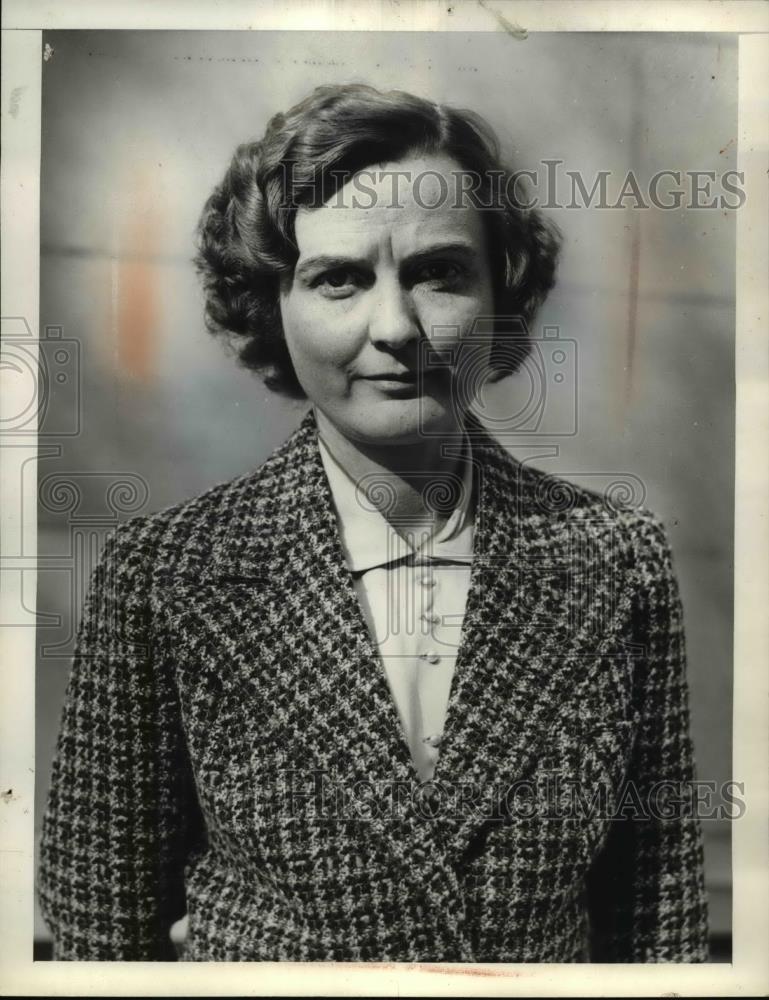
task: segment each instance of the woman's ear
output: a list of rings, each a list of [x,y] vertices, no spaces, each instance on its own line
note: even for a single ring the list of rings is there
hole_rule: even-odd
[[[490,382],[495,383],[506,377],[517,373],[525,363],[530,351],[530,343],[529,338],[511,340],[498,335],[493,342],[489,356],[487,377]]]
[[[512,375],[516,369],[514,370],[508,366],[502,367],[491,362],[490,362],[485,375],[485,379],[488,383],[495,384],[497,383],[506,377]]]
[[[277,306],[280,308],[284,299],[291,291],[293,287],[294,277],[294,273],[293,268],[289,270],[283,271],[278,275],[277,288]]]

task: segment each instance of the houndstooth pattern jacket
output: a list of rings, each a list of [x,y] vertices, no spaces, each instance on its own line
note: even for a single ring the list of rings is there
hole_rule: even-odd
[[[54,935],[54,958],[76,960],[175,960],[169,925],[188,912],[185,960],[286,960],[502,962],[687,962],[707,960],[707,918],[700,825],[686,809],[667,819],[619,809],[628,787],[645,803],[658,781],[685,783],[694,777],[681,608],[663,527],[648,510],[629,510],[518,462],[476,422],[471,422],[477,496],[475,558],[444,737],[433,783],[419,787],[383,670],[346,569],[311,410],[296,431],[258,470],[160,513],[133,518],[114,531],[94,572],[81,619],[44,822],[38,890],[42,909]]]

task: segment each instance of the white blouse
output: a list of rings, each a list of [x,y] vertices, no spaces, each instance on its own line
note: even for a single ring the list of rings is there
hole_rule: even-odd
[[[473,550],[472,462],[469,438],[465,439],[464,459],[461,473],[449,481],[456,491],[457,503],[444,526],[437,534],[426,530],[417,538],[403,526],[394,527],[366,496],[319,438],[320,452],[332,494],[343,548],[373,640],[379,652],[417,774],[423,782],[433,777],[446,713],[469,587]]]

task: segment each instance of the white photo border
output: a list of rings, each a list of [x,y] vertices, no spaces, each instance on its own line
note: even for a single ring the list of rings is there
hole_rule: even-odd
[[[769,244],[767,240],[769,144],[769,8],[764,2],[644,2],[480,0],[476,3],[427,0],[304,0],[196,5],[193,0],[113,0],[109,3],[13,0],[4,4],[2,44],[2,316],[24,318],[33,332],[39,329],[39,197],[42,30],[59,29],[505,31],[524,37],[527,31],[607,31],[726,32],[739,34],[739,163],[750,210],[738,213],[737,238],[734,703],[733,775],[745,783],[747,812],[733,827],[733,959],[731,964],[679,965],[495,965],[491,966],[312,963],[33,963],[35,628],[5,626],[0,632],[2,683],[0,705],[0,984],[7,995],[302,995],[521,996],[749,995],[769,992],[769,697],[769,572],[769,465],[766,460],[769,431]],[[19,620],[20,609],[34,622],[36,574],[19,569],[36,553],[36,495],[22,492],[21,466],[36,457],[35,441],[17,443],[2,441],[2,622]],[[16,413],[36,386],[9,379],[0,403],[3,415]]]

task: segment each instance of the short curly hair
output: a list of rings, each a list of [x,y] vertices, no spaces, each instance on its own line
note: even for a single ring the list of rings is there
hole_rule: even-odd
[[[279,301],[280,277],[292,272],[299,255],[294,229],[296,211],[301,207],[317,207],[319,189],[328,198],[354,173],[376,164],[396,162],[408,156],[445,154],[481,180],[475,196],[481,200],[489,250],[496,314],[523,319],[513,343],[499,341],[510,333],[495,332],[491,353],[491,369],[496,379],[519,368],[529,348],[528,324],[554,284],[560,237],[557,227],[535,209],[523,207],[516,195],[517,177],[500,159],[498,139],[488,123],[474,112],[441,105],[401,91],[382,92],[362,84],[321,86],[289,111],[272,117],[262,139],[239,145],[223,179],[208,198],[197,227],[197,250],[194,260],[205,291],[205,322],[210,333],[224,337],[237,348],[241,365],[259,373],[268,388],[294,399],[306,398],[297,377],[284,338]]]

